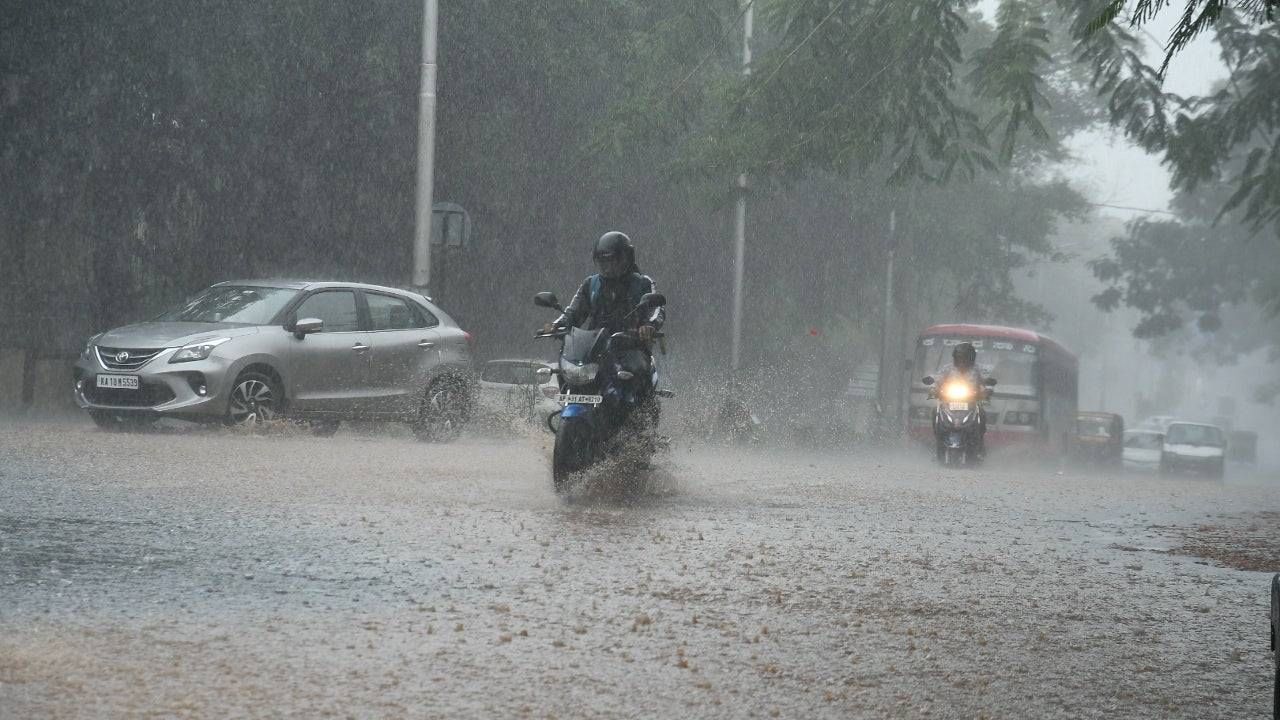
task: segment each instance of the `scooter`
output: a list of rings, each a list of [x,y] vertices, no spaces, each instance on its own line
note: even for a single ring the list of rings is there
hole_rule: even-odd
[[[552,338],[562,341],[557,367],[538,370],[542,377],[556,376],[561,390],[556,399],[564,408],[549,418],[548,425],[555,435],[552,463],[553,484],[557,493],[567,492],[575,477],[603,458],[624,455],[646,465],[659,446],[656,430],[659,417],[658,397],[672,397],[673,393],[660,389],[657,366],[637,330],[608,334],[605,329],[595,330],[571,327],[536,333],[536,338]],[[664,306],[667,300],[660,293],[648,293],[627,316],[639,318],[641,312]],[[563,308],[553,293],[543,291],[535,296],[533,304],[563,312]]]
[[[937,381],[930,375],[921,380],[926,386],[930,386],[929,397],[937,401],[933,424],[936,440],[936,455],[939,463],[945,466],[977,465],[981,460],[978,450],[980,445],[983,416],[982,403],[990,396],[997,381],[993,378],[985,378],[985,388],[974,387],[973,383],[960,379],[950,379],[940,387],[932,387]]]

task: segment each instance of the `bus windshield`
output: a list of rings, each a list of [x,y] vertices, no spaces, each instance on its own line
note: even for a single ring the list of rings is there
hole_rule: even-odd
[[[978,352],[977,364],[984,376],[994,378],[998,381],[997,392],[1005,395],[1036,396],[1036,347],[1030,344],[987,339],[971,340]],[[941,338],[924,338],[917,349],[916,366],[921,370],[920,375],[936,375],[951,363],[951,352],[953,347],[965,339]]]

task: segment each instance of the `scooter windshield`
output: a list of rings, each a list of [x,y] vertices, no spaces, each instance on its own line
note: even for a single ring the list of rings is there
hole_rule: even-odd
[[[605,330],[587,330],[575,327],[570,329],[564,340],[562,356],[566,361],[580,365],[588,363],[594,355],[596,346],[600,341]]]

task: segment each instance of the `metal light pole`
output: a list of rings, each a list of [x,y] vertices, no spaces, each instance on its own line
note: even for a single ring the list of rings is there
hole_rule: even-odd
[[[889,244],[886,267],[885,294],[884,298],[879,380],[879,400],[882,414],[887,414],[890,403],[889,393],[894,392],[893,386],[898,374],[889,368],[890,327],[891,323],[896,245],[896,210],[891,210],[889,218]]]
[[[744,172],[737,177],[738,191],[735,210],[733,302],[731,357],[731,367],[735,372],[740,368],[745,256],[745,232],[747,176]],[[744,25],[742,55],[744,76],[751,76],[751,43],[753,32],[753,22],[754,8],[753,0],[743,0],[746,4],[743,21]]]
[[[416,209],[412,285],[421,288],[427,288],[431,280],[431,232],[433,197],[436,86],[437,22],[437,0],[424,0],[421,76],[420,90]]]

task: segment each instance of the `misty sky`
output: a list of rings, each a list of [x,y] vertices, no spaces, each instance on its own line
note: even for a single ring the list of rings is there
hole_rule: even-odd
[[[1158,158],[1148,155],[1125,140],[1119,132],[1104,129],[1100,131],[1081,133],[1066,144],[1079,160],[1066,169],[1066,175],[1083,188],[1092,202],[1167,211],[1172,194],[1168,188],[1169,174],[1161,165]],[[1185,96],[1207,93],[1215,81],[1225,78],[1227,71],[1218,54],[1218,47],[1211,34],[1200,37],[1172,61],[1165,86],[1177,94]],[[1147,63],[1157,67],[1163,60],[1163,45],[1178,17],[1177,7],[1162,13],[1149,25],[1136,33],[1147,43]],[[999,0],[981,0],[977,7],[989,21],[994,19]],[[1125,220],[1135,217],[1139,213],[1098,207],[1099,213]]]
[[[1125,140],[1118,131],[1082,133],[1067,144],[1080,161],[1066,173],[1083,186],[1093,202],[1161,210],[1166,210],[1172,195],[1168,187],[1169,175],[1156,157],[1148,155]],[[1173,60],[1167,74],[1166,87],[1173,92],[1185,96],[1207,93],[1215,82],[1225,77],[1228,71],[1218,55],[1218,46],[1211,35],[1203,35]],[[1167,10],[1139,36],[1148,42],[1147,62],[1157,67],[1163,58],[1163,43],[1179,13]],[[1101,208],[1098,212],[1127,220],[1137,216],[1132,212]]]

